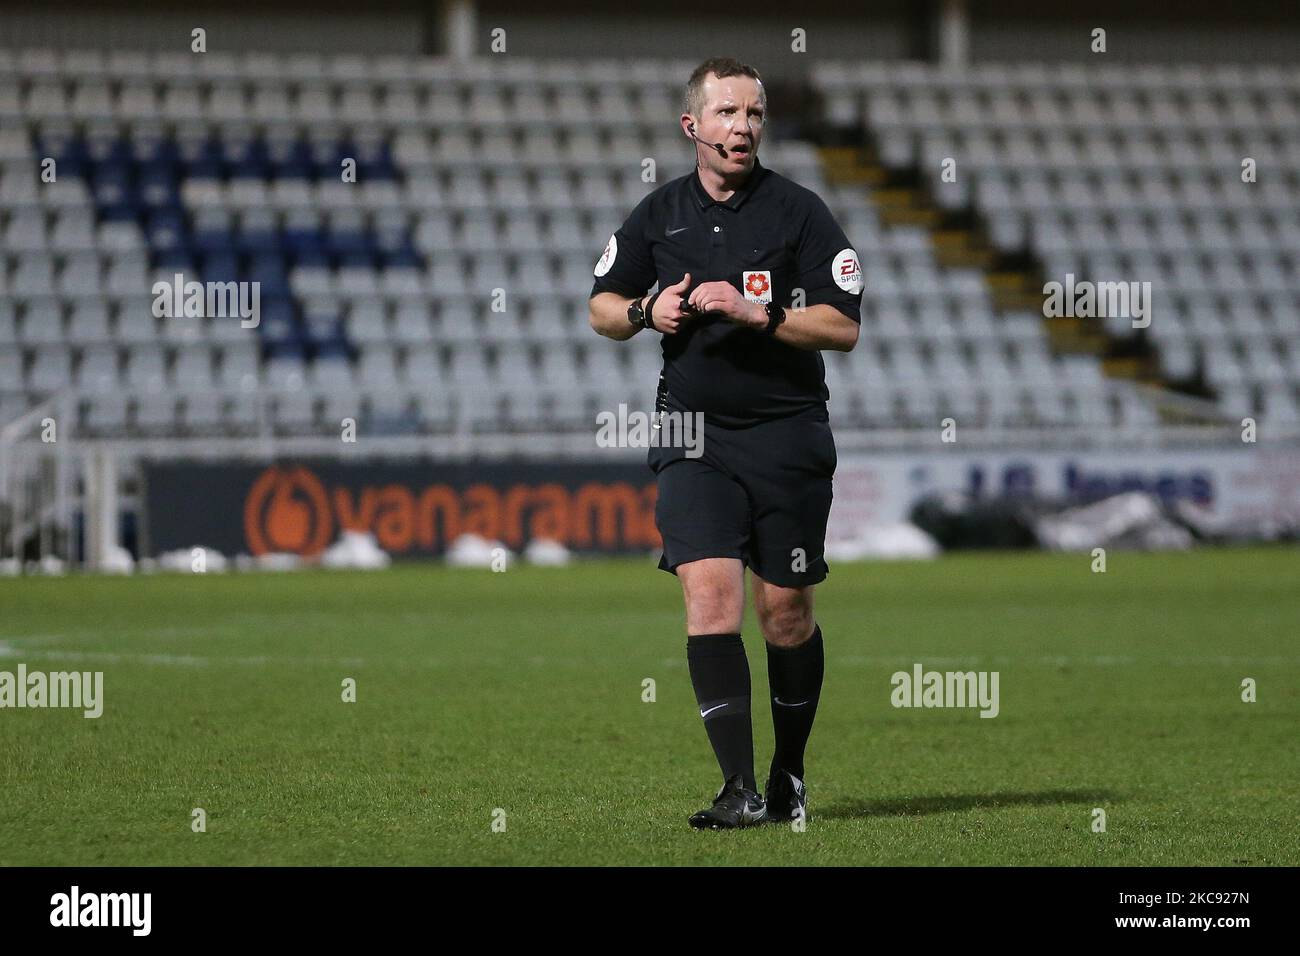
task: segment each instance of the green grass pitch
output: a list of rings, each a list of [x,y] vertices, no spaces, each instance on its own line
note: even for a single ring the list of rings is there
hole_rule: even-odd
[[[513,568],[503,573],[408,565],[381,572],[0,580],[0,670],[103,670],[105,711],[97,721],[70,710],[0,709],[0,865],[797,864],[1298,865],[1300,849],[1300,549],[1265,548],[1162,555],[1110,553],[1106,574],[1092,574],[1090,556],[956,555],[929,563],[836,564],[817,601],[827,645],[827,679],[808,757],[809,819],[804,833],[783,825],[730,833],[694,833],[685,818],[708,802],[720,782],[687,678],[679,584],[645,559],[586,561],[567,569]],[[1001,714],[982,720],[974,710],[894,709],[889,676],[918,662],[935,670],[998,670]],[[772,747],[763,647],[751,610],[744,629],[754,678],[756,751],[761,782]],[[1243,678],[1257,681],[1257,703],[1241,701]],[[206,810],[207,832],[192,832],[192,809]],[[643,679],[656,680],[656,702],[642,702]],[[356,703],[341,700],[346,677],[357,681]],[[1106,832],[1092,832],[1094,807],[1105,809]],[[495,809],[505,810],[503,833],[492,830]]]

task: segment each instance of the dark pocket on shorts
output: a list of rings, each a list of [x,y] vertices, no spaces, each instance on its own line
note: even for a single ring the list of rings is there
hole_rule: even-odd
[[[657,475],[665,467],[669,464],[685,457],[684,449],[672,445],[664,446],[652,443],[648,449],[646,462],[651,471]],[[657,435],[662,433],[653,433]]]
[[[776,430],[763,434],[763,445],[754,454],[767,460],[777,451],[784,463],[781,467],[793,474],[828,478],[832,476],[838,464],[837,451],[829,423],[807,418],[786,418],[777,423]]]
[[[818,440],[817,445],[819,449],[820,459],[823,465],[824,473],[832,476],[838,466],[838,457],[831,427],[828,422],[816,422],[815,427]]]

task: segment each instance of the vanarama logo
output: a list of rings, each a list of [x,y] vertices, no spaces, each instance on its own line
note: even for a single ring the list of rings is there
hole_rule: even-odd
[[[383,484],[328,483],[310,468],[274,466],[265,470],[252,484],[244,504],[245,538],[253,555],[279,550],[311,556],[322,552],[342,529],[373,533],[380,546],[391,553],[440,552],[459,535],[470,532],[517,548],[535,537],[551,538],[577,550],[646,550],[662,545],[653,519],[657,491],[653,481],[639,487],[625,481],[587,482],[572,488],[557,482],[476,483],[460,489],[444,483],[420,487],[391,481]]]
[[[331,510],[324,486],[316,475],[308,469],[300,467],[285,469],[274,467],[266,470],[253,485],[245,502],[244,515],[245,533],[249,548],[254,555],[272,552],[287,552],[311,556],[321,553],[334,539]]]

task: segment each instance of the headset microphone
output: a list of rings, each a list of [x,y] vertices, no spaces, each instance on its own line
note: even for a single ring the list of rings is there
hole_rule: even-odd
[[[692,122],[688,127],[689,134],[696,142],[714,149],[725,159],[727,155],[727,149],[721,144],[709,143],[698,138],[695,133],[695,128]]]

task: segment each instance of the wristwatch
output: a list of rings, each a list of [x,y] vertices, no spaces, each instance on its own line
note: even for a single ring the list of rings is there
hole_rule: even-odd
[[[784,308],[774,303],[767,303],[764,308],[768,318],[768,322],[763,331],[765,335],[771,336],[775,335],[776,330],[785,320],[786,316]]]
[[[642,304],[643,300],[639,299],[633,299],[628,308],[627,313],[629,323],[638,328],[653,328],[652,320],[648,312],[643,308]]]

